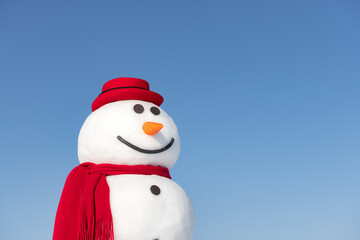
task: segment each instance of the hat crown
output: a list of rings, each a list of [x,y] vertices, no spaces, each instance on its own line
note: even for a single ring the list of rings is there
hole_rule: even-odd
[[[102,92],[108,91],[112,89],[123,88],[140,88],[145,90],[149,90],[149,86],[148,82],[142,79],[137,78],[125,77],[119,77],[121,78],[117,78],[110,80],[103,85]]]
[[[150,91],[149,84],[148,82],[142,79],[129,77],[121,77],[110,80],[103,85],[102,90],[100,94],[94,101],[92,105],[92,112],[99,108],[108,103],[116,101],[125,100],[138,100],[147,101],[152,103],[158,106],[160,106],[164,100],[162,96],[156,92]]]

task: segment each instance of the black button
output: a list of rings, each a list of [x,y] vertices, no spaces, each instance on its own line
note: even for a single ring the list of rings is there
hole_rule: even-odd
[[[152,185],[150,189],[153,194],[155,195],[159,195],[161,191],[159,187],[155,185]]]

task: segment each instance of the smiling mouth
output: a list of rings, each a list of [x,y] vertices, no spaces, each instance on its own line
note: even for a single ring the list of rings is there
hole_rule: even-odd
[[[134,145],[131,143],[127,141],[123,138],[121,136],[117,136],[117,138],[118,140],[126,145],[131,148],[142,153],[151,154],[161,153],[161,152],[165,151],[170,148],[173,144],[174,142],[174,138],[172,138],[168,144],[162,148],[153,150],[144,149]]]

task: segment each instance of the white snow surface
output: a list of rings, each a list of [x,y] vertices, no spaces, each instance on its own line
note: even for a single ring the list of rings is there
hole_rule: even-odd
[[[137,175],[119,175],[115,176],[108,176],[107,179],[110,189],[110,201],[113,221],[115,240],[176,240],[188,240],[192,239],[194,224],[194,215],[191,203],[185,191],[177,184],[171,180],[166,178],[153,175],[149,176]],[[160,195],[154,195],[150,189],[155,184],[160,190]]]

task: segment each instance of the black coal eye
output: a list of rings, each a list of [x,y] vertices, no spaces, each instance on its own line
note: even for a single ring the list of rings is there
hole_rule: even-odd
[[[138,104],[134,105],[133,109],[135,112],[139,114],[144,112],[144,108],[141,104]]]
[[[159,108],[155,107],[151,107],[150,111],[155,115],[159,115],[160,113],[160,112]]]

